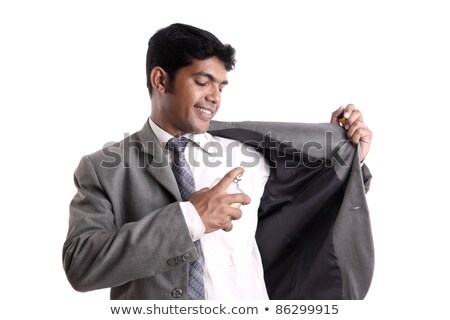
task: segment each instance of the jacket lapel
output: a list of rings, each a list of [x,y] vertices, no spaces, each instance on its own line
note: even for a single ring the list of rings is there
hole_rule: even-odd
[[[147,168],[148,172],[153,176],[155,180],[171,193],[175,197],[177,201],[182,201],[178,186],[167,158],[163,153],[162,148],[155,136],[147,120],[139,134],[138,138],[143,150],[146,154],[150,155]]]

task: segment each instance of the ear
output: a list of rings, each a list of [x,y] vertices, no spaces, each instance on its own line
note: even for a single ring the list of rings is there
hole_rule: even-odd
[[[169,82],[169,77],[166,71],[160,67],[156,66],[151,70],[150,77],[150,82],[152,86],[153,90],[154,90],[160,93],[164,93],[167,89]]]

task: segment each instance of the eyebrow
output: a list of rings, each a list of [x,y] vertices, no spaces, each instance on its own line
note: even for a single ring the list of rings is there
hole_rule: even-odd
[[[228,85],[228,80],[220,81],[215,77],[211,74],[203,71],[198,72],[191,75],[195,76],[202,76],[206,77],[212,81],[219,84],[224,85]]]

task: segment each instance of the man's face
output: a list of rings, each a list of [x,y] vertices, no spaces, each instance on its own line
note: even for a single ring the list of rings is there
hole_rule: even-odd
[[[210,121],[218,111],[221,101],[221,94],[222,90],[227,84],[227,72],[222,62],[217,57],[212,57],[205,60],[197,61],[186,67],[179,69],[174,79],[171,80],[168,90],[162,95],[161,100],[160,110],[154,114],[152,113],[152,119],[161,127],[170,134],[175,135],[189,133],[202,133],[208,130]]]

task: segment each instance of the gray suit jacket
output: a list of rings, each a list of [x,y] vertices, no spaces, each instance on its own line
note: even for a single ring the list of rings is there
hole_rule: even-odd
[[[198,258],[179,205],[181,198],[174,176],[147,121],[142,130],[114,145],[82,158],[75,174],[75,183],[78,190],[70,205],[69,231],[63,249],[63,264],[69,281],[77,291],[111,288],[111,299],[186,299],[188,268],[189,262]],[[304,167],[312,178],[301,183],[320,189],[325,185],[334,185],[325,198],[317,198],[316,203],[332,203],[327,207],[311,211],[318,219],[312,227],[326,226],[323,232],[313,231],[313,237],[302,231],[305,236],[292,236],[292,228],[278,238],[272,237],[271,228],[282,223],[304,231],[305,221],[289,222],[290,217],[298,217],[307,209],[293,206],[293,198],[282,198],[286,205],[280,214],[271,205],[279,199],[273,192],[286,184],[282,179],[283,165],[273,169],[261,205],[257,238],[264,264],[269,294],[272,299],[362,299],[370,286],[373,270],[373,245],[365,193],[370,177],[368,170],[360,167],[357,150],[346,140],[343,130],[331,124],[302,124],[247,122],[235,123],[212,122],[210,128],[214,134],[250,141],[262,151],[273,148],[265,142],[255,140],[270,133],[271,141],[291,142],[282,144],[283,154],[293,154],[298,167]],[[326,160],[321,165],[327,170],[308,168],[311,159]],[[301,287],[291,285],[291,273],[305,284]],[[292,268],[299,261],[308,261],[309,266]],[[297,157],[307,153],[309,162]],[[276,156],[273,152],[267,155],[271,162]],[[317,258],[310,260],[312,247]],[[322,270],[316,276],[311,270]],[[296,195],[296,187],[289,194]]]

